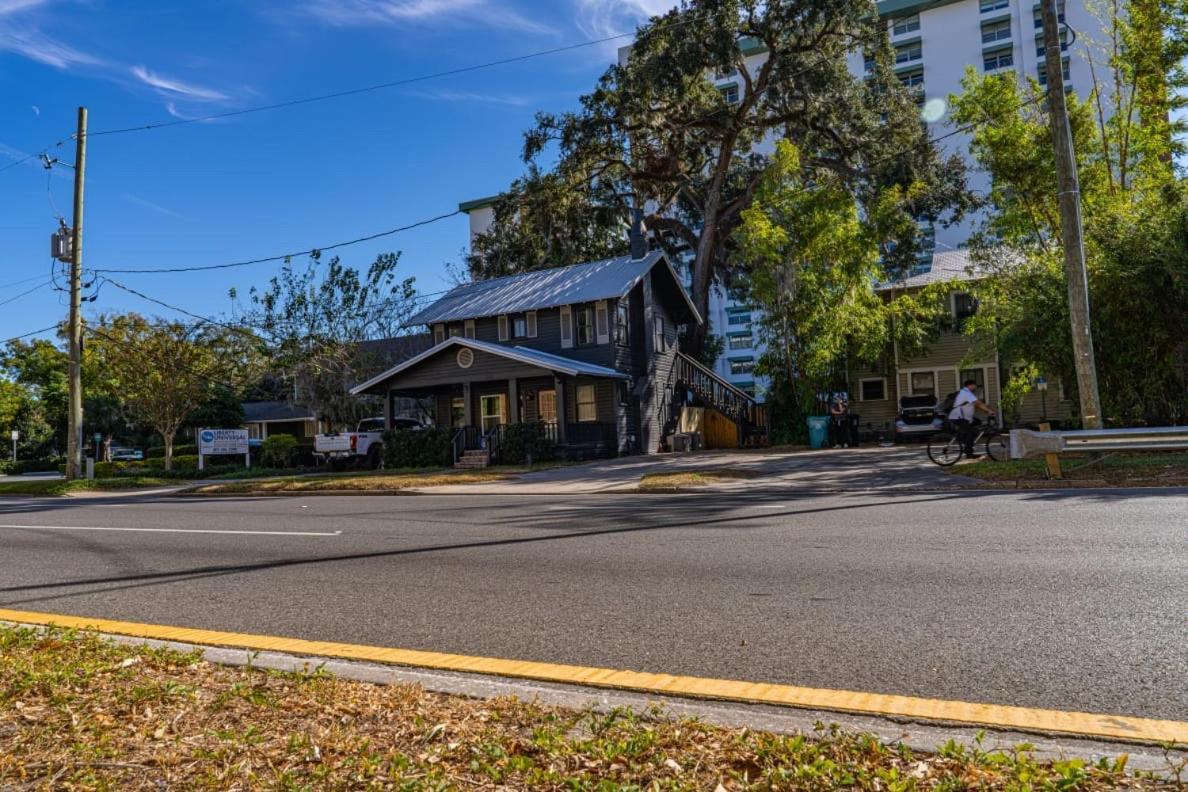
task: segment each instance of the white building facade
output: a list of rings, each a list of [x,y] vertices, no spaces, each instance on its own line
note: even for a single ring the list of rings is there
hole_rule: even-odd
[[[904,84],[917,90],[922,114],[932,137],[939,138],[953,131],[948,104],[949,95],[961,93],[961,80],[969,66],[981,73],[1013,73],[1046,82],[1043,35],[1039,3],[1035,0],[883,0],[877,4],[895,49],[896,72]],[[767,382],[753,373],[764,348],[755,325],[760,315],[753,307],[732,298],[720,285],[711,291],[708,321],[712,332],[725,342],[714,369],[722,377],[762,399]],[[1104,23],[1091,12],[1085,0],[1065,0],[1059,3],[1066,89],[1085,97],[1094,89],[1090,42],[1100,39]],[[965,244],[977,219],[973,218],[955,226],[923,229],[932,249],[957,250]],[[488,228],[493,220],[493,197],[464,202],[458,208],[469,215],[471,239]],[[729,101],[737,101],[743,84],[736,74],[713,75],[714,82]],[[968,156],[970,134],[956,134],[940,142],[944,150]],[[969,187],[980,194],[989,191],[989,175],[978,171],[970,159]],[[743,46],[748,68],[755,69],[766,58],[763,48]],[[863,53],[853,53],[849,67],[856,76],[867,72]],[[631,47],[620,49],[620,60],[628,56]],[[920,269],[926,272],[931,261],[923,260]]]

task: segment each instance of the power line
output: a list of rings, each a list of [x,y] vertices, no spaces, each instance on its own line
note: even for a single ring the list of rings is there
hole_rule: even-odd
[[[48,279],[28,290],[0,302],[0,306],[6,305],[50,285],[52,281]]]
[[[14,286],[20,285],[43,278],[45,275],[35,275],[28,278],[0,285],[0,290],[2,290]]]
[[[221,264],[186,267],[154,268],[100,268],[90,270],[96,273],[149,274],[160,273],[173,273],[216,270],[234,268],[269,262],[285,260],[317,252],[332,250],[373,240],[441,221],[462,214],[461,209],[455,211],[395,228],[353,239],[324,246],[316,247],[305,250],[254,259]]]
[[[58,329],[60,325],[58,323],[50,326],[29,332],[0,341],[0,344],[7,344],[14,341],[20,340],[52,330]]]
[[[635,33],[622,33],[601,38],[468,66],[385,82],[374,85],[264,105],[191,118],[179,119],[97,131],[89,133],[90,137],[138,132],[222,119],[374,92],[520,62],[597,45],[635,35]],[[670,23],[671,25],[689,24],[693,19]]]

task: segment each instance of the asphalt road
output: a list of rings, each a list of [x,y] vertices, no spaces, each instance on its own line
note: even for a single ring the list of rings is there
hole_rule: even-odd
[[[1188,490],[1087,492],[910,493],[783,497],[618,495],[575,498],[460,496],[0,500],[0,607],[462,653],[1063,709],[1188,720]]]

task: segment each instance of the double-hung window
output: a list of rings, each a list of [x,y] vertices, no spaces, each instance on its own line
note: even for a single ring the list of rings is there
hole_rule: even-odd
[[[594,312],[592,306],[583,306],[575,309],[576,340],[579,345],[589,345],[595,343]]]
[[[895,21],[892,29],[893,35],[897,36],[920,30],[920,17],[918,13],[913,15],[900,18]]]
[[[735,335],[731,334],[728,338],[728,348],[731,350],[742,350],[752,348],[753,341],[751,334]]]
[[[1011,25],[1009,19],[1005,19],[986,23],[981,26],[981,39],[983,44],[988,44],[1011,39]]]
[[[739,86],[733,82],[732,84],[722,86],[718,89],[723,98],[726,103],[731,105],[739,103],[740,99]]]
[[[594,385],[590,384],[577,385],[576,392],[576,416],[578,422],[593,422],[597,420],[597,415],[595,391]]]
[[[749,374],[754,371],[755,362],[753,357],[748,357],[744,358],[733,358],[729,359],[729,367],[731,375],[738,375]]]
[[[1004,49],[991,51],[983,55],[983,64],[985,72],[990,73],[1004,69],[1013,67],[1013,48],[1006,48]]]
[[[615,338],[616,344],[623,346],[629,346],[630,338],[629,328],[630,324],[629,313],[629,304],[626,298],[622,298],[616,303],[615,318]]]
[[[895,63],[898,65],[914,62],[922,59],[922,45],[919,41],[901,46],[895,48]]]
[[[980,0],[980,13],[987,13],[1008,8],[1009,6],[1009,0]]]
[[[973,295],[963,292],[955,292],[952,297],[953,303],[954,328],[960,332],[967,320],[976,314],[977,310],[977,302]]]

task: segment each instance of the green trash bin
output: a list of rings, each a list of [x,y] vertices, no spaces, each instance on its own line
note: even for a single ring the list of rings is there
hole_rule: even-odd
[[[828,416],[808,416],[807,421],[809,433],[810,446],[814,449],[818,449],[822,448],[826,445],[828,432],[828,424],[829,420]]]

